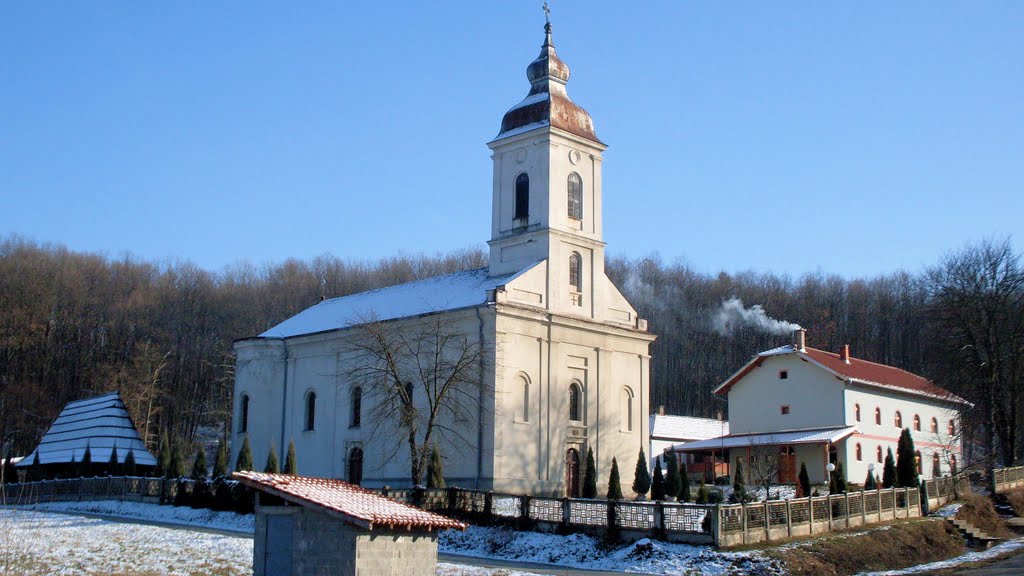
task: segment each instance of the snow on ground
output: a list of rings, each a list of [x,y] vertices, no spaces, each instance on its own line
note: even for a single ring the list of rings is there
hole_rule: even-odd
[[[252,573],[252,538],[244,536],[228,536],[203,532],[117,522],[96,518],[44,513],[19,509],[0,509],[0,573],[35,575],[165,574],[172,576],[214,575],[223,576],[248,575]]]
[[[447,531],[440,535],[441,552],[484,558],[494,558],[513,561],[548,564],[583,569],[659,574],[703,574],[714,575],[740,572],[747,574],[777,574],[782,573],[767,557],[755,552],[719,552],[710,547],[678,544],[642,539],[632,544],[609,548],[604,547],[597,538],[580,534],[566,536],[533,532],[520,532],[505,528],[474,527],[464,532]]]
[[[945,518],[951,517],[955,515],[962,505],[961,503],[953,503],[945,506],[935,511],[930,515]]]
[[[953,568],[966,563],[979,561],[988,559],[1024,548],[1024,537],[1002,543],[984,551],[972,552],[946,560],[916,566],[900,570],[887,571],[867,573],[863,573],[857,576],[899,576]]]
[[[44,503],[22,507],[22,509],[55,512],[65,512],[95,514],[144,521],[185,526],[200,527],[241,533],[251,535],[254,530],[254,518],[253,514],[243,515],[234,513],[187,507],[163,506],[152,504],[116,501],[85,501],[81,502],[64,502]]]

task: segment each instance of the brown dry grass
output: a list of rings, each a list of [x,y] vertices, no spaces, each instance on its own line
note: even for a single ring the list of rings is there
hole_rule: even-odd
[[[1024,490],[1016,490],[1007,492],[1003,495],[1006,497],[1007,501],[1014,510],[1015,514],[1019,517],[1024,517]]]
[[[787,574],[795,576],[848,576],[859,572],[895,569],[951,558],[963,553],[965,543],[955,529],[947,521],[925,520],[891,525],[888,529],[871,531],[842,538],[827,538],[810,544],[782,550],[769,551],[768,555],[780,560]]]
[[[1000,538],[1012,538],[1016,535],[1007,528],[1004,521],[997,513],[990,498],[974,494],[967,494],[962,497],[964,503],[956,513],[956,517],[965,520],[988,535]]]

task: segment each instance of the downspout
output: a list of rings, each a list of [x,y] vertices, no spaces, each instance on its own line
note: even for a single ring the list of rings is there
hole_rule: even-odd
[[[286,434],[286,423],[287,405],[288,383],[289,357],[288,351],[287,341],[282,338],[283,352],[283,381],[282,410],[281,433],[281,442],[279,449],[283,450],[285,446],[284,442]]]
[[[478,425],[477,458],[477,471],[474,489],[479,490],[482,479],[483,455],[484,423],[484,391],[485,385],[484,380],[485,376],[484,347],[484,325],[479,306],[474,309],[478,322],[478,337],[479,343],[478,360],[479,366],[480,384],[478,388]]]

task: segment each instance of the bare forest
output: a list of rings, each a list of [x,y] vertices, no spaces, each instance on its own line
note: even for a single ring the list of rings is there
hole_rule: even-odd
[[[307,261],[292,260],[263,266],[236,265],[217,271],[204,270],[188,262],[153,263],[129,257],[111,258],[13,238],[0,241],[0,446],[13,455],[27,454],[66,401],[120,389],[139,429],[154,448],[164,435],[190,444],[201,426],[226,430],[230,416],[234,339],[255,335],[319,300],[485,265],[487,255],[478,248],[433,256],[402,255],[375,262],[348,260],[326,255]],[[832,351],[850,343],[852,356],[893,365],[925,375],[977,405],[964,418],[977,454],[992,454],[1007,465],[1024,457],[1024,444],[1018,436],[1024,415],[1024,268],[1009,241],[986,241],[948,254],[920,273],[901,272],[869,278],[853,278],[817,273],[796,277],[750,272],[709,274],[657,258],[610,258],[606,271],[659,337],[653,346],[651,408],[665,404],[669,413],[715,417],[728,407],[710,391],[759,351],[788,343],[795,324],[808,329],[810,346]]]

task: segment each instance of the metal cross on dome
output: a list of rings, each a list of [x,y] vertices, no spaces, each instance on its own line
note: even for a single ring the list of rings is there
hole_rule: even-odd
[[[550,23],[550,10],[547,2],[545,1],[543,4],[542,8],[545,14],[546,23]]]

